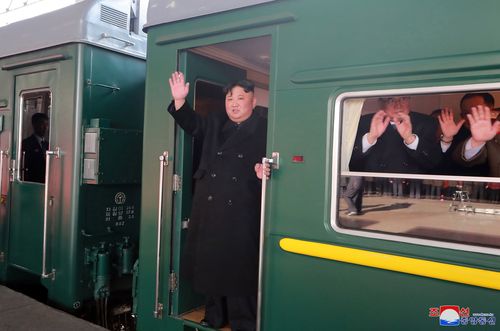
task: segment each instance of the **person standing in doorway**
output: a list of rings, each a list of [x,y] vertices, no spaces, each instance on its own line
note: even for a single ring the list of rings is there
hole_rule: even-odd
[[[255,172],[267,173],[259,163],[265,155],[266,141],[267,121],[264,117],[253,111],[257,103],[254,93],[254,85],[246,79],[230,84],[224,88],[225,100],[225,112],[211,112],[206,118],[194,112],[186,100],[190,88],[181,72],[174,72],[169,80],[173,100],[168,108],[169,112],[185,132],[202,141],[200,165],[194,176],[196,183],[184,257],[181,267],[197,292],[206,295],[206,307],[203,325],[219,329],[229,321],[232,330],[245,331],[252,331],[256,329],[256,315],[259,255],[260,211],[260,196],[261,184]]]

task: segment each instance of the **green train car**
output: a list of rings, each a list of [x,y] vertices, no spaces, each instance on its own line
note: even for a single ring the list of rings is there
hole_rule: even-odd
[[[473,174],[447,171],[448,163],[439,163],[424,152],[418,168],[406,164],[395,170],[379,160],[378,168],[363,167],[353,161],[358,131],[363,129],[363,118],[379,111],[379,102],[407,104],[415,115],[427,118],[447,107],[458,121],[462,97],[468,93],[486,93],[500,100],[499,1],[488,0],[477,2],[460,0],[428,1],[322,1],[318,0],[182,1],[150,0],[147,26],[148,50],[145,103],[139,266],[136,300],[137,330],[209,330],[199,323],[203,315],[203,298],[195,293],[181,272],[183,247],[189,224],[196,150],[191,138],[180,131],[167,111],[170,98],[168,79],[173,71],[181,70],[191,84],[189,102],[202,114],[221,106],[220,86],[232,80],[246,78],[256,82],[259,107],[268,117],[267,153],[262,160],[274,167],[270,180],[263,182],[258,330],[438,330],[451,326],[474,330],[499,329],[500,303],[500,214],[498,196],[500,178],[488,170]],[[348,216],[342,193],[349,178],[363,177],[365,190],[362,214]],[[420,136],[417,144],[432,140],[434,148],[442,148],[438,130],[427,136]],[[439,127],[436,119],[427,129]],[[499,114],[493,104],[491,114]]]
[[[99,324],[108,326],[112,314],[130,311],[130,306],[112,312],[112,304],[122,300],[122,290],[130,297],[133,266],[138,254],[140,195],[146,36],[139,28],[139,8],[135,1],[84,1],[47,14],[8,25],[0,29],[2,44],[0,52],[0,184],[2,199],[0,206],[0,281],[9,286],[36,294],[41,299],[72,313],[97,315]]]

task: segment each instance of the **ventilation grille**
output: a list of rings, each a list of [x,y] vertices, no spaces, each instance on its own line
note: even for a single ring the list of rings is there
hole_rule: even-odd
[[[128,17],[126,13],[120,11],[104,5],[101,5],[100,19],[101,21],[123,29],[127,30],[128,24]]]

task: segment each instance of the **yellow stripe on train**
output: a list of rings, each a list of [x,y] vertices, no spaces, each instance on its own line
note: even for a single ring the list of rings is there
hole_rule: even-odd
[[[399,272],[465,284],[492,289],[500,290],[500,272],[486,270],[467,267],[400,256],[338,246],[288,238],[280,239],[280,246],[284,251],[310,256],[360,265]]]

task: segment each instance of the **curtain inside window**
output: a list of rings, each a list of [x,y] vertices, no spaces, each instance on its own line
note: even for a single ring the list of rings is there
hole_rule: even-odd
[[[341,149],[340,171],[342,172],[349,171],[349,163],[352,153],[357,132],[360,117],[361,117],[362,110],[365,100],[363,97],[358,99],[348,99],[343,102],[342,113],[342,126]]]

